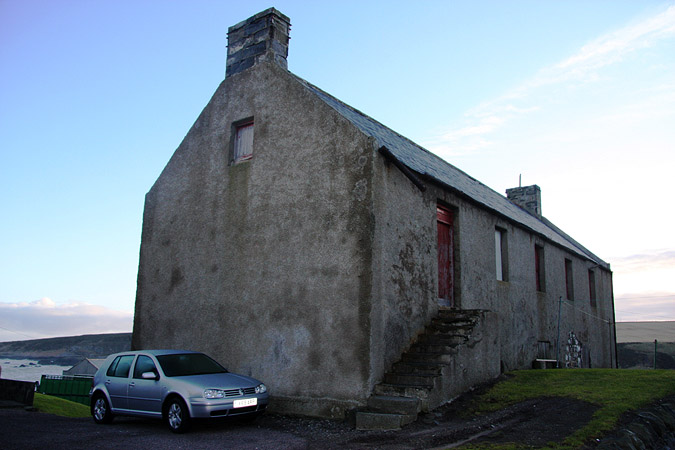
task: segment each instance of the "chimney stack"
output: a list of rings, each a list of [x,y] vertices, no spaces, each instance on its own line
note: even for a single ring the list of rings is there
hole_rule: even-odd
[[[506,191],[507,199],[524,209],[536,217],[540,218],[542,217],[541,198],[541,190],[539,186],[535,185],[520,187],[508,189]]]
[[[226,69],[226,78],[249,68],[261,60],[274,61],[282,67],[287,70],[287,61],[290,25],[290,19],[274,8],[270,8],[228,28],[228,45]]]

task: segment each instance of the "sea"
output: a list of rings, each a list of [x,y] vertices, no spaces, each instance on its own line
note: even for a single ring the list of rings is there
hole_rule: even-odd
[[[73,366],[49,365],[45,365],[39,364],[37,360],[17,359],[3,359],[0,359],[1,372],[0,373],[0,378],[21,381],[27,381],[31,382],[40,381],[42,375],[62,375],[64,370],[71,368]]]

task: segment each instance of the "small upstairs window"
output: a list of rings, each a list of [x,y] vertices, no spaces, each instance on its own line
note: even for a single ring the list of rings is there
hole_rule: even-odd
[[[507,252],[507,240],[506,230],[499,228],[495,228],[495,251],[496,273],[496,279],[500,281],[508,281],[507,270],[508,265]]]
[[[253,146],[254,124],[252,119],[248,119],[235,124],[234,125],[234,142],[232,156],[232,164],[236,164],[240,162],[246,161],[251,159],[253,155]]]

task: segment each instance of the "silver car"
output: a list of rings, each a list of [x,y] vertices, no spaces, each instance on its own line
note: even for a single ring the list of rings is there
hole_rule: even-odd
[[[189,428],[191,419],[233,416],[246,420],[253,420],[264,412],[269,402],[267,387],[257,379],[228,372],[224,367],[203,353],[178,350],[146,350],[124,352],[110,355],[95,374],[90,392],[91,412],[96,423],[109,423],[115,415],[127,415],[163,418],[171,431],[178,433],[184,432]]]

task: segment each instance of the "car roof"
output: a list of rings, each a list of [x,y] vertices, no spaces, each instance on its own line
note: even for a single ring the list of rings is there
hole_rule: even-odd
[[[129,351],[116,353],[115,355],[126,355],[149,354],[155,356],[160,356],[178,354],[198,354],[202,353],[190,350],[164,349],[149,349],[147,350],[131,350]]]

